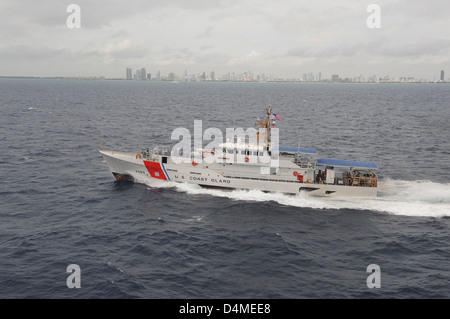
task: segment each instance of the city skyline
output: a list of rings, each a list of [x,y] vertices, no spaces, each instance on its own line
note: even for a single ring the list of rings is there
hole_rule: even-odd
[[[328,77],[322,75],[322,72],[312,73],[314,72],[304,73],[296,77],[278,77],[273,74],[256,74],[251,71],[245,72],[228,72],[224,74],[216,74],[216,71],[193,73],[188,73],[186,69],[181,75],[174,72],[169,72],[168,74],[164,74],[159,71],[153,74],[147,72],[145,67],[135,69],[133,73],[133,68],[127,66],[125,76],[112,78],[101,75],[77,76],[19,76],[9,75],[11,76],[0,75],[0,78],[30,78],[53,79],[93,80],[123,80],[146,81],[158,81],[211,82],[292,82],[315,83],[450,83],[450,77],[445,80],[445,71],[441,69],[440,73],[431,80],[412,76],[392,76],[388,74],[381,76],[375,74],[371,75],[366,75],[362,74],[350,76],[336,74],[332,74]]]
[[[176,72],[180,74],[186,69],[193,73],[214,71],[217,75],[249,69],[256,74],[272,74],[278,78],[295,78],[304,73],[322,72],[322,76],[336,74],[352,77],[360,74],[405,77],[431,80],[440,78],[439,72],[450,68],[450,40],[447,34],[450,24],[447,1],[441,0],[422,1],[416,0],[376,1],[379,11],[379,27],[372,27],[369,21],[374,13],[369,10],[372,2],[362,3],[356,0],[307,2],[298,0],[266,1],[214,1],[194,0],[189,2],[178,0],[167,1],[157,0],[150,3],[140,0],[114,2],[81,0],[76,2],[80,9],[78,25],[72,21],[68,5],[56,0],[44,0],[36,7],[30,2],[5,0],[0,5],[0,76],[103,76],[107,78],[122,78],[125,66],[146,65],[165,74]]]
[[[152,80],[157,81],[161,80],[166,81],[223,81],[246,82],[279,81],[317,82],[369,82],[373,83],[384,82],[450,82],[450,78],[445,80],[445,70],[440,70],[433,79],[418,78],[414,76],[393,76],[388,74],[380,76],[375,74],[369,75],[362,74],[356,75],[347,75],[331,74],[328,76],[321,71],[304,73],[294,77],[278,77],[273,74],[260,73],[255,73],[250,70],[241,72],[227,72],[223,74],[218,74],[214,71],[205,72],[196,72],[192,73],[187,70],[180,73],[170,72],[165,75],[159,70],[153,73],[146,73],[146,67],[136,68],[133,75],[133,67],[126,67],[126,76],[122,79],[131,80]]]

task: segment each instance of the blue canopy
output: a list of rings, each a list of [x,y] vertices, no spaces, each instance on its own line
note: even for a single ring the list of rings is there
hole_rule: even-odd
[[[359,161],[338,160],[336,159],[318,159],[317,162],[320,165],[336,166],[341,167],[351,167],[355,168],[374,169],[378,169],[378,168],[377,164],[373,162]]]
[[[317,153],[316,149],[293,147],[289,147],[279,146],[279,150],[280,152],[297,153],[299,152],[311,154],[315,154]]]

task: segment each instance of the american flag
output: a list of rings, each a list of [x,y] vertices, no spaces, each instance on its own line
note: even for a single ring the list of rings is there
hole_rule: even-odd
[[[275,115],[274,120],[281,120],[281,116],[279,115],[273,114]]]

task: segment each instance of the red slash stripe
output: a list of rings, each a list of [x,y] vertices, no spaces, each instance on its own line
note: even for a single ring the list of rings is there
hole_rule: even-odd
[[[144,164],[151,176],[151,177],[164,180],[167,180],[167,178],[162,168],[160,163],[147,161],[144,160]]]

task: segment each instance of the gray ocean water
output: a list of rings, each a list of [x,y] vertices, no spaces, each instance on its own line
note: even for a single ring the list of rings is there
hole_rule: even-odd
[[[450,132],[450,86],[443,84],[351,84],[249,83],[190,83],[21,79],[0,79],[0,298],[336,298],[450,298]],[[380,186],[379,197],[370,199],[322,199],[247,191],[224,192],[168,183],[146,185],[116,182],[98,151],[100,136],[104,149],[138,152],[144,146],[171,145],[171,132],[178,127],[193,128],[194,120],[203,119],[203,128],[254,127],[254,117],[263,114],[269,102],[282,119],[279,123],[281,145],[317,148],[319,157],[374,161],[379,165]],[[69,264],[78,264],[81,270],[81,288],[69,289],[66,284]],[[367,267],[372,264],[380,266],[381,287],[369,289]]]

